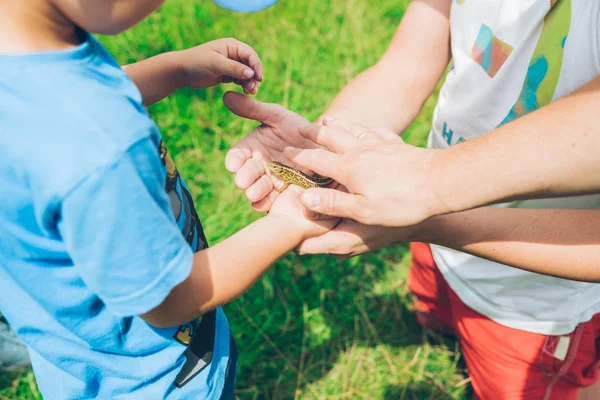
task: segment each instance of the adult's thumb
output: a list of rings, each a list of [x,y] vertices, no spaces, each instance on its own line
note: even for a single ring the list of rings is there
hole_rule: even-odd
[[[301,197],[302,204],[308,209],[317,213],[335,217],[349,218],[362,223],[368,223],[368,218],[371,213],[366,200],[360,195],[352,194],[333,189],[328,189],[315,188],[304,191]]]
[[[270,125],[275,123],[282,119],[287,110],[282,106],[277,104],[261,102],[249,96],[243,95],[239,93],[230,91],[225,93],[223,97],[223,101],[226,107],[235,114],[241,117],[254,120]]]

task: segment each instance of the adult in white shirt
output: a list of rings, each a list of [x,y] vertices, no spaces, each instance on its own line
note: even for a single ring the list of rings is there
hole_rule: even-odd
[[[314,150],[317,141],[342,154],[346,170],[356,174],[341,174],[332,153],[324,151],[290,150],[287,155],[292,161],[340,179],[354,195],[310,190],[305,193],[305,204],[315,211],[332,214],[350,212],[354,219],[371,224],[403,226],[421,221],[432,215],[457,211],[496,199],[593,191],[585,178],[553,186],[525,175],[511,176],[492,165],[506,163],[506,159],[533,161],[529,174],[540,177],[540,169],[564,177],[563,159],[578,160],[590,170],[590,150],[580,145],[598,130],[597,119],[600,66],[599,0],[518,0],[474,1],[424,0],[412,2],[389,48],[378,64],[360,75],[341,92],[325,115],[388,129],[372,133],[335,121],[326,123],[329,129],[309,126],[300,137],[294,132],[308,121],[277,106],[263,104],[231,94],[224,101],[235,113],[262,121],[263,125],[233,148],[225,162],[257,210],[267,211],[275,195],[272,179],[265,174],[264,159],[287,160],[281,151],[287,146]],[[511,202],[499,208],[487,208],[436,217],[407,229],[374,227],[347,220],[329,234],[302,245],[305,252],[334,252],[338,242],[351,254],[408,239],[426,240],[446,246],[414,244],[410,286],[417,297],[421,323],[457,332],[477,396],[484,398],[576,398],[580,389],[597,381],[598,365],[596,342],[600,335],[600,285],[572,281],[530,272],[535,271],[565,277],[557,261],[578,260],[570,269],[578,271],[575,279],[599,280],[588,274],[596,259],[600,195]],[[416,153],[389,135],[389,131],[401,133],[414,119],[441,76],[450,58],[454,62],[441,91],[429,140],[429,148],[442,149],[461,143],[455,148],[468,151],[442,153],[422,150],[407,174],[390,159]],[[479,155],[493,139],[498,139],[499,151]],[[507,190],[503,181],[523,181]],[[488,184],[482,184],[481,174],[488,172]],[[471,199],[463,193],[470,191],[476,193]],[[343,140],[332,140],[337,135],[346,135]],[[375,171],[370,164],[384,167]],[[493,154],[505,157],[489,159]]]

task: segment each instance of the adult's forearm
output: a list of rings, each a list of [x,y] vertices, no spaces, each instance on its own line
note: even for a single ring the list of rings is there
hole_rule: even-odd
[[[385,128],[401,134],[416,117],[439,81],[450,59],[450,36],[449,15],[451,2],[447,0],[413,0],[409,6],[386,52],[377,64],[359,75],[340,92],[324,115],[352,121],[372,128]]]
[[[436,153],[430,174],[431,183],[439,198],[454,212],[505,200],[548,197],[558,197],[566,195],[591,193],[600,191],[600,125],[597,120],[600,109],[600,76],[577,92],[482,136]]]
[[[133,64],[122,67],[136,85],[140,91],[145,105],[150,105],[155,103],[170,95],[184,86],[183,77],[181,70],[181,63],[179,59],[179,53],[175,52],[167,52]]]
[[[388,129],[398,133],[402,132],[412,123],[419,113],[423,104],[423,97],[427,98],[428,94],[424,93],[426,89],[421,91],[411,92],[409,85],[402,86],[400,82],[390,83],[390,77],[383,71],[384,67],[376,65],[358,75],[339,93],[323,116],[329,116],[340,119],[352,121],[368,127]]]
[[[568,279],[600,283],[600,210],[532,209],[513,209],[485,207],[477,209],[434,217],[422,224],[421,237],[417,236],[421,240],[468,253],[483,258],[529,271]]]
[[[190,320],[203,313],[229,302],[244,293],[268,268],[271,264],[298,245],[303,238],[296,225],[289,217],[279,216],[267,216],[256,221],[245,228],[217,245],[194,254],[192,270],[188,278],[174,289],[159,307],[142,316],[150,324],[160,327],[175,326]]]

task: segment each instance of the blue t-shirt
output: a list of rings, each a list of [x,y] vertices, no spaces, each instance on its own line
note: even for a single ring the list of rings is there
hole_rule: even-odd
[[[189,193],[162,142],[159,131],[143,107],[140,92],[107,51],[87,33],[83,44],[70,51],[0,56],[0,309],[29,348],[36,377],[42,394],[48,399],[117,398],[152,399],[218,399],[222,392],[229,358],[230,342],[229,325],[221,309],[174,329],[155,329],[137,317],[159,305],[176,285],[190,275],[193,253],[208,246]]]

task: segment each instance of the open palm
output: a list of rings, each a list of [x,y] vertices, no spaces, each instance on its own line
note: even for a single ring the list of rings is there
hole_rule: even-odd
[[[273,190],[278,183],[276,178],[271,176],[266,167],[266,163],[270,161],[278,161],[294,166],[283,154],[283,149],[288,146],[309,149],[319,146],[299,135],[298,129],[310,123],[302,116],[293,112],[278,104],[264,103],[247,96],[233,92],[229,92],[224,95],[223,101],[232,112],[241,117],[256,120],[261,124],[231,148],[227,154],[225,163],[228,170],[235,174],[235,182],[238,187],[245,190],[248,198],[253,204],[254,209],[261,212],[268,212],[279,193]]]

